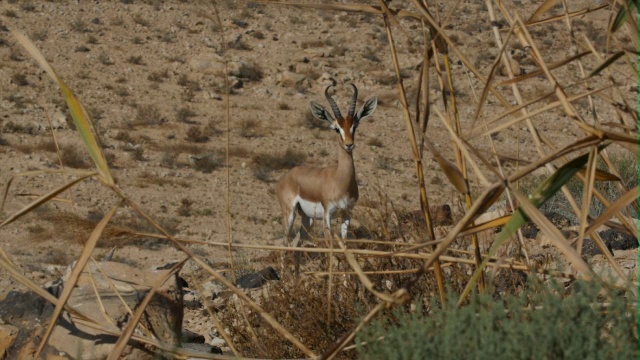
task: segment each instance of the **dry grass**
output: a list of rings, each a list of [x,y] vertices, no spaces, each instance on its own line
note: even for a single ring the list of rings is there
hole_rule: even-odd
[[[298,153],[292,149],[288,149],[281,154],[262,153],[256,154],[252,157],[253,165],[253,173],[256,178],[267,183],[273,181],[271,178],[271,173],[278,170],[289,169],[301,165],[305,162],[306,155]]]

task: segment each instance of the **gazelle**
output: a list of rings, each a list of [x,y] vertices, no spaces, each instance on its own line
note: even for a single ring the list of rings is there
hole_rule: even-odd
[[[276,191],[283,213],[283,223],[285,231],[285,247],[289,244],[291,231],[296,213],[300,214],[302,218],[302,225],[307,232],[313,224],[313,219],[323,219],[326,223],[327,229],[331,231],[331,218],[339,208],[345,210],[343,222],[341,226],[341,238],[346,239],[350,218],[349,212],[355,205],[359,196],[355,173],[353,156],[355,133],[361,121],[373,113],[377,105],[377,98],[373,97],[366,101],[360,110],[356,113],[358,90],[356,86],[351,84],[354,92],[347,116],[343,117],[338,106],[329,94],[330,85],[325,89],[325,96],[333,111],[335,119],[324,106],[312,101],[310,107],[312,113],[316,118],[330,123],[329,128],[335,131],[338,136],[338,163],[332,166],[322,167],[298,166],[281,177],[277,184]]]

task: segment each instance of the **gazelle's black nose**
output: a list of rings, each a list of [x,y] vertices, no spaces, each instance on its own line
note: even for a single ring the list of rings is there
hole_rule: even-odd
[[[351,151],[355,148],[355,144],[351,143],[353,144],[345,144],[345,146],[344,146],[347,151]]]

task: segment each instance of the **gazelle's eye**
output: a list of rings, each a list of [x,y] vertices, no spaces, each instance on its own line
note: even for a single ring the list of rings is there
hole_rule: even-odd
[[[339,135],[340,131],[338,128],[333,129],[337,132],[335,133],[338,133]]]

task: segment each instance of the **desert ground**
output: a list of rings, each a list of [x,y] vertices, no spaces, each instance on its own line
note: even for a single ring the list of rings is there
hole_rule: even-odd
[[[177,238],[193,241],[185,246],[231,279],[229,250],[223,244],[273,247],[283,244],[282,215],[275,192],[275,182],[294,165],[329,166],[337,161],[337,135],[310,115],[311,100],[329,107],[323,94],[327,86],[345,114],[352,94],[350,82],[359,89],[358,108],[369,98],[378,97],[377,110],[358,127],[354,157],[360,198],[354,210],[349,239],[379,239],[407,225],[402,216],[421,209],[419,185],[387,32],[381,14],[301,7],[263,2],[223,0],[213,4],[205,1],[32,1],[0,0],[0,184],[9,190],[0,215],[1,222],[42,195],[95,168],[81,140],[59,89],[8,30],[25,33],[78,98],[91,118],[112,173],[123,193]],[[489,162],[468,168],[470,195],[477,198],[489,183],[500,181],[493,152],[499,153],[501,169],[507,176],[540,158],[530,128],[522,121],[488,135],[476,136],[517,116],[512,114],[488,126],[486,122],[507,110],[492,94],[484,101],[480,118],[474,119],[485,86],[480,78],[468,69],[460,54],[487,78],[498,53],[494,30],[505,39],[509,24],[500,14],[493,29],[485,1],[439,2],[431,7],[459,52],[449,51],[462,137]],[[59,278],[79,255],[93,228],[120,199],[95,177],[81,182],[11,224],[0,227],[0,249],[20,273],[40,286]],[[637,134],[637,125],[623,105],[637,109],[638,84],[623,57],[615,61],[611,74],[594,76],[586,84],[579,80],[615,52],[607,49],[606,30],[613,11],[607,7],[572,18],[572,37],[562,20],[530,28],[545,62],[552,65],[587,49],[587,38],[601,57],[587,55],[552,70],[569,97],[614,84],[604,95],[572,101],[577,112],[593,123],[621,123],[622,127],[606,128]],[[158,232],[129,206],[119,208],[93,254],[97,260],[105,257],[146,272],[183,259],[185,255],[168,241],[138,234]],[[400,70],[411,113],[415,117],[426,27],[411,17],[398,17],[392,28]],[[440,155],[455,164],[455,146],[442,114],[451,114],[451,91],[446,81],[446,64],[439,60],[442,79],[431,73],[428,88],[433,108],[425,135]],[[466,203],[429,150],[425,150],[423,162],[426,188],[431,208],[449,205],[454,223],[465,215]],[[521,100],[513,93],[507,71],[499,66],[492,81],[510,105],[536,100],[530,112],[554,102],[554,85],[541,73],[519,82]],[[532,117],[539,135],[558,149],[576,142],[586,134],[560,105]],[[270,249],[236,247],[232,251],[234,268],[242,275],[279,264]],[[514,34],[506,44],[515,76],[534,73],[539,67]],[[203,335],[208,343],[220,337],[202,309],[188,309],[182,327]],[[637,246],[613,253],[631,281],[637,281]],[[537,1],[513,0],[504,6],[526,20],[541,3]],[[25,287],[4,269],[0,269],[0,299]],[[524,243],[532,257],[548,258],[561,256],[553,247],[543,246],[533,238]],[[637,154],[616,142],[607,149],[610,155],[637,165]],[[205,281],[208,276],[190,262],[180,273],[189,282]],[[568,2],[569,10],[594,9],[607,2],[582,0]],[[389,6],[416,11],[410,1],[392,1]],[[607,267],[607,262],[601,254],[589,258],[594,266]],[[631,37],[622,33],[613,46],[632,45]],[[564,15],[561,4],[547,11],[544,17]],[[578,230],[579,222],[572,220],[562,230]],[[487,212],[507,208],[505,200]],[[419,243],[420,234],[402,230]],[[550,174],[541,168],[534,176]]]

